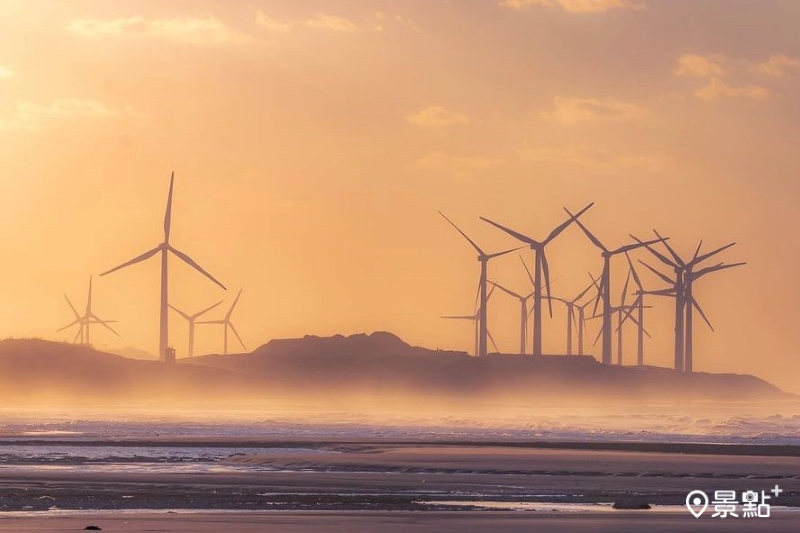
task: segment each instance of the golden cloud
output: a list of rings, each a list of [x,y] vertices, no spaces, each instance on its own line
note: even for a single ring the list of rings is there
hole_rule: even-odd
[[[583,98],[569,98],[558,96],[554,100],[554,107],[550,110],[541,112],[540,116],[548,120],[558,123],[568,125],[598,120],[613,120],[617,121],[647,118],[650,114],[649,110],[641,106],[634,104],[611,99]]]
[[[441,128],[454,125],[466,125],[470,123],[469,118],[464,114],[451,111],[442,106],[432,106],[415,113],[410,114],[405,117],[406,121],[412,124],[425,128]]]

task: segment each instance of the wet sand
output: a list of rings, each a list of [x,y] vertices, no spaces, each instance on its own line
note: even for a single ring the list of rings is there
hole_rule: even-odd
[[[564,515],[499,512],[323,512],[304,512],[281,512],[188,513],[94,514],[90,513],[66,516],[34,517],[0,517],[0,532],[71,532],[82,530],[88,525],[97,525],[105,531],[130,532],[188,532],[198,533],[228,531],[244,533],[467,533],[529,533],[536,531],[559,533],[575,532],[598,533],[642,532],[653,533],[701,533],[710,532],[785,533],[796,532],[799,516],[795,513],[777,513],[769,518],[759,519],[731,519],[705,518],[695,519],[687,514],[639,514],[632,512],[621,512],[615,515],[601,514]]]

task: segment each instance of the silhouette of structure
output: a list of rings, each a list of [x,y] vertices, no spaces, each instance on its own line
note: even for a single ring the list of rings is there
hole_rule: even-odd
[[[187,255],[173,247],[169,242],[171,223],[171,216],[174,178],[174,171],[170,178],[170,184],[164,220],[164,241],[152,249],[116,267],[101,274],[103,276],[150,258],[160,252],[161,256],[161,287],[159,341],[159,356],[161,360],[165,360],[168,344],[168,256],[170,252],[222,288],[226,289],[224,285],[217,280]]]
[[[523,296],[512,291],[494,282],[489,281],[493,286],[501,290],[510,296],[518,300],[520,304],[520,354],[523,355],[526,353],[527,327],[528,318],[529,314],[528,310],[527,301],[533,296],[533,292]]]
[[[83,315],[80,315],[65,293],[64,296],[75,317],[74,321],[59,329],[58,332],[62,331],[76,325],[80,326],[78,331],[72,343],[77,343],[79,338],[81,344],[90,345],[90,324],[98,324],[102,325],[119,337],[119,333],[107,324],[117,322],[113,320],[102,320],[93,313],[92,308],[92,277],[90,275],[87,301],[85,310]]]
[[[485,357],[487,354],[487,339],[488,335],[487,322],[488,294],[487,283],[488,285],[488,262],[492,259],[499,257],[519,249],[517,248],[491,254],[487,254],[455,224],[439,210],[439,214],[453,226],[472,246],[478,253],[478,260],[480,263],[480,278],[479,291],[480,305],[478,309],[479,316],[478,331],[478,357]]]
[[[165,351],[164,358],[165,363],[174,364],[176,361],[176,351],[174,347],[170,346],[169,345]]]
[[[188,357],[194,357],[194,344],[195,320],[224,302],[220,301],[211,306],[192,315],[188,315],[171,304],[169,304],[169,307],[186,319],[189,325],[188,342]]]
[[[459,320],[469,320],[473,322],[474,326],[474,357],[481,357],[480,353],[480,328],[482,312],[479,306],[481,285],[480,282],[476,296],[476,307],[473,315],[457,315],[441,316],[442,319]],[[492,343],[496,352],[500,352],[494,339],[489,331],[487,326],[485,331],[489,341]],[[487,303],[495,289],[494,284],[486,296],[485,300]]]
[[[632,319],[637,326],[637,366],[644,366],[644,336],[652,338],[644,326],[644,309],[650,306],[645,306],[644,301],[645,294],[646,295],[674,296],[672,289],[651,291],[644,289],[639,276],[628,254],[625,254],[629,265],[629,271],[637,287],[635,292],[636,296],[632,304],[632,307],[628,310],[623,318],[623,324],[627,319]],[[637,318],[633,320],[632,312],[637,311]]]
[[[646,242],[638,242],[622,246],[614,250],[610,250],[603,245],[577,218],[575,221],[592,243],[601,250],[601,255],[603,259],[603,268],[599,290],[598,301],[602,297],[603,307],[602,319],[603,318],[601,333],[603,338],[602,349],[602,362],[605,364],[611,364],[612,337],[612,316],[614,309],[611,305],[611,289],[610,285],[611,273],[611,258],[616,255],[665,240],[661,238]],[[566,212],[572,216],[570,212],[565,209]],[[596,307],[592,315],[596,314]]]
[[[223,325],[224,353],[226,356],[228,353],[228,331],[229,327],[234,334],[244,350],[247,350],[246,346],[239,335],[230,319],[233,311],[237,305],[243,289],[240,289],[230,308],[222,319],[197,322],[199,324],[219,324]]]
[[[646,263],[639,261],[664,281],[672,286],[671,290],[658,292],[667,294],[671,292],[675,299],[675,337],[674,366],[676,371],[692,373],[693,369],[693,310],[696,309],[712,331],[714,330],[706,315],[693,295],[692,290],[693,283],[707,274],[747,264],[743,262],[729,264],[721,263],[695,271],[695,267],[704,261],[736,244],[730,243],[704,254],[700,255],[703,240],[699,243],[691,260],[687,262],[680,257],[665,240],[661,239],[672,259],[667,257],[656,250],[649,243],[645,246],[654,256],[667,265],[673,268],[676,279],[672,279]],[[635,237],[630,236],[639,242],[643,242]],[[655,234],[660,237],[659,233],[654,229]]]
[[[539,241],[503,226],[484,217],[479,217],[484,221],[502,230],[527,245],[534,251],[535,257],[534,279],[533,284],[534,291],[533,310],[533,355],[542,356],[542,315],[541,311],[542,287],[542,276],[544,276],[544,285],[546,289],[550,315],[552,318],[552,303],[550,297],[550,282],[549,267],[545,252],[546,246],[574,221],[594,204],[590,203],[575,215],[570,214],[570,219],[561,224],[551,231],[545,240]]]
[[[571,299],[567,299],[556,297],[552,298],[566,305],[567,313],[567,355],[573,355],[572,350],[573,333],[572,328],[574,322],[578,330],[578,355],[583,355],[583,308],[591,302],[591,300],[580,306],[577,302],[583,298],[590,289],[596,285],[596,281],[592,278],[594,282],[581,291],[578,295]]]

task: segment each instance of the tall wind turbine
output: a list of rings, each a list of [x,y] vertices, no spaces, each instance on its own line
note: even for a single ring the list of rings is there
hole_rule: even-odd
[[[164,220],[164,241],[152,249],[102,274],[104,276],[118,270],[150,258],[160,252],[161,256],[161,287],[159,341],[159,359],[164,361],[168,342],[168,252],[171,252],[183,261],[222,288],[226,290],[225,286],[217,280],[187,255],[173,247],[169,242],[171,223],[172,202],[174,178],[174,172],[172,172]]]
[[[640,278],[628,254],[625,254],[629,264],[629,271],[637,287],[636,296],[631,308],[628,310],[623,318],[623,323],[629,319],[633,320],[637,326],[637,366],[644,366],[644,336],[652,338],[644,326],[644,311],[645,307],[644,300],[645,295],[674,296],[674,289],[650,290],[645,290],[643,286]],[[637,319],[633,318],[632,314],[635,309],[637,312]]]
[[[693,309],[697,310],[713,332],[713,327],[692,293],[693,282],[710,273],[747,264],[743,262],[729,264],[721,263],[695,271],[694,268],[704,261],[721,252],[733,246],[735,243],[728,244],[701,255],[700,251],[703,243],[701,239],[691,260],[685,261],[664,241],[665,246],[672,257],[672,260],[660,253],[650,246],[646,248],[662,262],[673,268],[676,276],[673,280],[647,264],[643,263],[646,267],[672,286],[676,300],[675,325],[675,370],[681,372],[693,372]]]
[[[521,295],[510,290],[494,282],[489,281],[493,286],[501,290],[510,296],[517,299],[520,304],[521,319],[520,324],[520,355],[524,355],[526,352],[527,324],[528,318],[528,308],[527,303],[534,293],[532,292],[527,295]]]
[[[188,357],[193,357],[194,353],[194,343],[195,323],[196,319],[200,317],[204,314],[213,309],[223,302],[219,301],[211,306],[192,315],[188,315],[171,304],[169,304],[169,307],[178,313],[187,320],[189,326],[188,343]]]
[[[533,336],[533,355],[542,356],[542,315],[541,311],[542,287],[542,276],[544,276],[544,284],[546,288],[550,315],[552,318],[552,303],[550,297],[550,284],[549,267],[545,253],[546,246],[574,221],[594,204],[590,203],[575,215],[570,214],[570,219],[564,222],[551,231],[547,238],[541,241],[536,240],[483,217],[481,219],[509,234],[518,240],[528,245],[535,253],[533,312],[534,331]]]
[[[479,327],[478,348],[477,354],[479,358],[487,356],[487,343],[488,331],[487,327],[488,281],[488,262],[493,259],[519,249],[515,248],[491,254],[487,254],[457,226],[439,210],[439,214],[453,226],[472,246],[478,253],[478,260],[480,263],[480,280],[479,291],[480,305],[478,309],[479,317],[478,329]]]
[[[612,343],[612,314],[610,282],[611,274],[611,258],[616,255],[665,240],[661,238],[646,242],[638,242],[622,246],[614,250],[610,250],[603,245],[580,221],[576,219],[578,225],[593,244],[600,249],[603,260],[603,269],[601,279],[600,289],[603,304],[602,325],[601,333],[603,338],[602,349],[602,362],[607,365],[612,363],[611,357]],[[569,211],[565,209],[567,213],[571,215]]]
[[[75,344],[80,339],[81,344],[90,345],[90,324],[101,324],[119,337],[119,333],[107,324],[116,322],[112,320],[105,321],[96,316],[92,310],[92,276],[90,276],[89,283],[87,302],[84,314],[80,315],[65,293],[64,296],[75,317],[74,321],[59,329],[58,332],[62,331],[74,325],[80,325],[79,329],[73,341]]]
[[[222,319],[197,322],[199,324],[222,324],[224,327],[224,354],[228,355],[228,328],[232,331],[241,345],[243,349],[247,350],[246,346],[239,335],[230,319],[231,315],[239,300],[242,290],[240,289],[230,308]]]
[[[582,355],[583,348],[582,341],[583,331],[582,316],[580,318],[581,322],[578,322],[578,315],[582,314],[582,308],[577,302],[582,299],[587,292],[596,285],[593,278],[593,283],[572,299],[553,297],[553,299],[566,305],[567,313],[567,355],[573,355],[572,350],[572,343],[573,337],[572,326],[574,322],[578,326],[579,349],[579,355]],[[584,306],[591,302],[584,303]]]

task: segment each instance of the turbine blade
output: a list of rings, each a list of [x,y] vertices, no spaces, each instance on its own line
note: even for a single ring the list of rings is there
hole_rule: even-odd
[[[68,304],[73,312],[76,319],[77,320],[78,320],[82,317],[80,315],[69,299],[65,293],[64,296]]]
[[[640,260],[638,261],[650,270],[667,283],[673,285],[677,282],[676,281],[671,279],[648,264]]]
[[[592,346],[596,346],[596,345],[600,338],[603,330],[600,328],[596,337],[592,345]],[[590,319],[595,318],[597,317],[590,317]]]
[[[624,306],[626,302],[628,288],[631,277],[630,271],[629,269],[623,288],[621,303],[622,306]]]
[[[615,255],[621,253],[627,253],[627,252],[638,248],[645,247],[660,242],[666,243],[666,240],[656,239],[648,241],[635,243],[622,246],[611,252],[610,253]]]
[[[517,239],[530,245],[538,246],[540,243],[529,237],[503,226],[484,217],[480,217],[480,219],[494,226],[511,235]]]
[[[687,265],[685,263],[669,244],[667,243],[667,239],[665,239],[653,228],[655,235],[661,239],[664,245],[670,253],[674,259],[676,263],[682,267],[684,267]]]
[[[679,265],[656,250],[649,245],[645,245],[645,248],[649,251],[665,264],[674,268],[679,268]],[[642,241],[633,235],[629,234],[630,237],[639,243],[645,243]]]
[[[439,210],[439,214],[453,226],[475,249],[481,256],[485,256],[485,254],[477,244],[471,239],[454,223],[445,215]]]
[[[205,309],[194,314],[194,315],[190,318],[195,319],[199,317],[218,306],[224,302],[221,300]]]
[[[708,326],[711,330],[713,332],[715,331],[709,320],[697,301],[692,295],[691,299],[691,303],[694,307],[700,314]]]
[[[209,273],[206,271],[187,255],[181,252],[170,245],[167,245],[168,249],[185,262],[204,275],[208,278],[213,282],[225,290],[227,290],[226,287],[217,280]]]
[[[459,315],[455,315],[457,316],[440,316],[441,319],[449,319],[468,320],[475,320],[475,316]],[[213,323],[211,322],[197,322],[200,323]]]
[[[232,313],[238,302],[241,294],[242,293],[242,289],[240,288],[234,301],[225,316],[226,319],[229,319],[232,314]]]
[[[85,314],[87,315],[91,314],[92,291],[92,277],[90,274],[89,285],[88,295],[87,299],[86,312]]]
[[[735,241],[730,243],[710,252],[708,252],[696,258],[691,264],[698,264],[715,255],[735,245]]]
[[[521,255],[520,254],[520,259],[533,287],[535,288],[536,285],[533,277],[527,265]]]
[[[632,315],[633,311],[635,308],[634,306],[630,306],[624,310],[624,314],[622,319],[620,323],[624,323],[626,320],[630,319],[634,320],[635,323],[636,321]]]
[[[626,251],[625,256],[629,265],[629,271],[632,275],[635,283],[639,290],[643,290],[643,286],[636,270],[634,267],[629,255]]]
[[[580,293],[573,299],[573,302],[577,302],[579,300],[588,293],[588,292],[592,287],[596,286],[596,285],[593,278],[593,283],[589,285]]]
[[[117,336],[120,337],[120,334],[108,325],[107,321],[103,321],[93,314],[92,316],[96,321],[95,323],[101,324],[102,325],[112,332]]]
[[[487,335],[494,348],[496,353],[500,353],[500,351],[494,339],[488,329],[487,327],[486,333],[487,331]]]
[[[80,323],[80,319],[77,319],[63,327],[59,328],[56,332],[60,332],[71,327],[72,326]]]
[[[83,333],[84,327],[84,326],[82,323],[81,326],[76,334],[76,335],[73,340],[73,344],[77,343],[79,337],[81,337]]]
[[[703,243],[703,241],[701,238],[691,261],[690,260],[690,264],[695,265],[698,258],[699,254],[699,253]]]
[[[692,279],[695,280],[709,273],[739,266],[747,265],[745,262],[740,262],[738,263],[726,264],[722,263],[711,267],[707,267],[696,272],[692,274]]]
[[[581,229],[584,233],[595,246],[599,248],[604,252],[608,252],[605,246],[584,226],[581,221],[576,218],[570,211],[565,208],[564,209],[570,216]]]
[[[113,272],[134,264],[145,260],[151,257],[157,253],[162,250],[163,246],[161,244],[153,249],[138,256],[133,259],[122,264],[112,269],[100,274],[100,276],[104,276]]]
[[[168,303],[168,307],[172,309],[178,313],[183,317],[188,320],[191,320],[191,317],[171,304]]]
[[[524,298],[520,295],[492,281],[487,281],[495,287],[515,298],[521,299]]]
[[[487,259],[492,259],[509,253],[515,251],[516,251],[526,247],[524,246],[520,247],[518,247],[500,252],[494,253],[487,256],[486,255]]]
[[[246,345],[245,344],[242,340],[235,328],[233,324],[234,323],[228,322],[229,327],[230,326],[231,330],[234,334],[244,350],[247,351]]]
[[[592,202],[586,206],[574,215],[570,215],[569,219],[558,226],[553,230],[543,242],[545,245],[551,241],[567,228],[568,226],[585,212],[595,204]]]
[[[544,248],[537,251],[537,258],[541,261],[545,282],[546,297],[548,304],[550,318],[552,318],[552,305],[550,283],[549,266],[546,257]]]
[[[169,240],[171,223],[172,199],[173,195],[174,171],[172,171],[170,179],[170,183],[168,197],[164,220],[164,242],[168,244]]]

